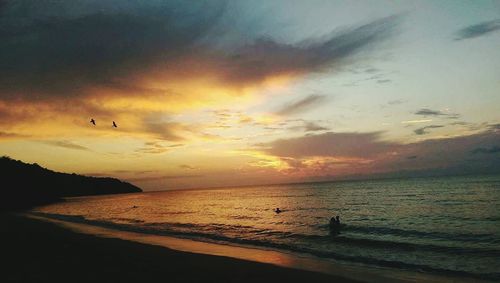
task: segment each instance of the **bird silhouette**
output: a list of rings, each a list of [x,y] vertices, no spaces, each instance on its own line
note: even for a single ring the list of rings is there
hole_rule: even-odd
[[[113,121],[113,127],[117,128],[117,123],[116,125],[115,121]]]
[[[94,119],[92,118],[91,117],[90,123],[92,123],[95,127],[96,124]]]

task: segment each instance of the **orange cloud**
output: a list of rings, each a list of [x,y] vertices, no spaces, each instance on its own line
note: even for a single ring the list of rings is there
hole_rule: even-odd
[[[280,164],[274,168],[283,173],[301,176],[331,176],[361,174],[370,174],[384,172],[398,172],[404,170],[417,170],[438,169],[442,171],[451,170],[463,173],[468,172],[495,171],[498,166],[497,149],[500,138],[500,132],[493,125],[484,128],[482,132],[465,136],[458,136],[450,138],[432,139],[415,143],[405,144],[381,140],[381,133],[327,133],[315,135],[307,135],[302,137],[277,140],[273,142],[261,144],[254,150],[253,157],[265,156],[265,160],[272,160],[274,164]]]

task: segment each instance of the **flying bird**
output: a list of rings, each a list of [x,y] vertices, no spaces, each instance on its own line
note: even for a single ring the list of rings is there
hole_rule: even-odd
[[[94,119],[92,118],[91,117],[90,123],[92,123],[95,127],[96,124]]]
[[[113,127],[117,128],[117,126],[114,120],[113,122]]]

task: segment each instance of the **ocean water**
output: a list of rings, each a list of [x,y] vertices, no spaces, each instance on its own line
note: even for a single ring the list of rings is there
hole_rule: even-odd
[[[418,178],[412,179],[316,183],[202,190],[185,190],[135,194],[75,198],[69,199],[65,202],[38,208],[36,212],[50,217],[131,231],[187,238],[203,241],[237,245],[248,245],[253,247],[293,252],[312,257],[358,265],[395,268],[496,280],[500,280],[500,176],[477,176],[469,177]],[[329,218],[339,214],[344,225],[340,235],[331,235],[328,226]],[[272,211],[278,207],[284,212],[278,214]]]

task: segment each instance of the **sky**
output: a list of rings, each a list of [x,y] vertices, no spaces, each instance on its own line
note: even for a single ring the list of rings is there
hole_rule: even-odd
[[[216,1],[20,0],[0,2],[0,154],[58,171],[96,176],[110,176],[129,181],[145,190],[153,190],[317,181],[356,178],[495,173],[500,171],[500,3],[496,1]]]

